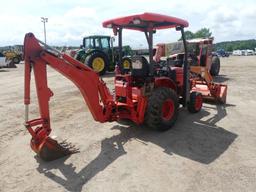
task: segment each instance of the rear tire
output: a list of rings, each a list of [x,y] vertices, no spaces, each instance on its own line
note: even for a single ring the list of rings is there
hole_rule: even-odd
[[[220,68],[220,61],[219,57],[215,56],[213,56],[212,61],[211,69],[210,70],[210,74],[213,76],[217,76],[219,74]]]
[[[87,61],[85,61],[88,66],[92,68],[95,72],[99,73],[100,76],[105,74],[106,71],[109,65],[109,63],[108,59],[104,53],[98,52],[94,52],[90,55],[86,57],[89,58],[85,60]]]
[[[203,97],[202,99],[202,94],[198,92],[191,92],[190,97],[190,103],[189,101],[188,106],[187,108],[190,113],[196,113],[200,111],[202,107]]]
[[[19,64],[20,62],[20,58],[18,57],[14,57],[12,60],[14,64]]]
[[[162,87],[155,89],[152,94],[149,98],[145,116],[145,124],[150,128],[154,130],[163,131],[165,131],[171,128],[175,123],[177,119],[178,115],[178,109],[179,105],[178,101],[178,97],[175,91],[171,89],[163,87]]]

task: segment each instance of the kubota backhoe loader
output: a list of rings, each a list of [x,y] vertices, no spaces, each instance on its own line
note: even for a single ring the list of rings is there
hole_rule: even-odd
[[[187,60],[186,42],[183,28],[188,26],[188,22],[178,18],[152,13],[144,13],[110,20],[103,22],[104,27],[112,28],[115,35],[118,35],[119,43],[120,64],[121,63],[122,45],[122,29],[129,29],[136,30],[145,33],[149,48],[149,62],[142,56],[135,56],[131,58],[132,62],[132,66],[129,72],[123,71],[115,76],[115,95],[110,93],[105,83],[94,70],[69,56],[50,47],[39,40],[31,33],[26,34],[24,42],[25,74],[25,94],[24,98],[25,108],[25,125],[32,137],[30,144],[32,149],[44,160],[53,160],[78,151],[67,143],[59,143],[50,137],[51,129],[49,110],[49,101],[53,94],[47,83],[47,64],[51,67],[72,81],[79,89],[95,121],[102,123],[127,119],[137,124],[144,124],[148,127],[162,131],[169,129],[173,126],[177,119],[179,105],[181,104],[193,113],[200,111],[202,106],[202,94],[191,90],[191,83],[189,79],[189,68]],[[176,28],[176,30],[181,32],[185,49],[185,55],[182,67],[168,67],[155,65],[153,58],[153,34],[156,29]],[[30,82],[32,69],[34,71],[35,81],[40,113],[40,117],[33,120],[28,120],[28,115],[30,100]]]

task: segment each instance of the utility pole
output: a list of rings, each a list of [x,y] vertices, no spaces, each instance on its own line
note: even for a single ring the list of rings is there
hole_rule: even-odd
[[[46,27],[45,23],[48,22],[48,18],[42,17],[41,18],[41,22],[43,22],[44,26],[44,38],[46,44]]]

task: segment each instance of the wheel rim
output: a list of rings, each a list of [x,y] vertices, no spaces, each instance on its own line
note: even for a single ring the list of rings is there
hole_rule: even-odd
[[[18,58],[14,58],[13,61],[17,63],[18,62]]]
[[[105,65],[105,63],[103,59],[99,57],[97,57],[93,60],[92,65],[92,67],[94,71],[99,72],[100,72],[104,69]]]
[[[171,119],[173,117],[174,111],[174,104],[173,100],[169,99],[168,99],[163,103],[162,108],[162,118],[167,121]]]
[[[127,59],[123,61],[123,68],[126,69],[130,69],[130,63]]]
[[[197,95],[196,98],[195,103],[195,107],[196,111],[199,111],[201,109],[203,100],[201,95]]]

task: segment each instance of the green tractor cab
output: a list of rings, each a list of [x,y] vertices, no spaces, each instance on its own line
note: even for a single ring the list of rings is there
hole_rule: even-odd
[[[106,71],[113,71],[115,67],[116,64],[118,64],[118,59],[119,57],[117,48],[113,47],[113,44],[114,38],[109,36],[97,35],[93,36],[84,37],[83,40],[83,45],[81,45],[81,49],[76,53],[75,59],[79,60],[80,62],[84,63],[89,66],[95,71],[99,73],[100,75],[104,75]],[[130,58],[128,57],[132,54],[130,46],[124,46],[123,51],[122,58],[123,56],[122,63],[118,66],[125,69],[130,68],[131,62]]]

